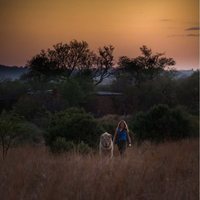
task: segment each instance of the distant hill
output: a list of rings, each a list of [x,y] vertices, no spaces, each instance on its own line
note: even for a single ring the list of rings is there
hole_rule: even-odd
[[[194,73],[194,70],[192,69],[190,70],[178,70],[175,74],[175,76],[177,79],[182,78],[186,78],[190,76]]]
[[[21,76],[22,75],[27,72],[28,72],[28,68],[24,67],[10,66],[0,65],[0,80],[7,80],[5,79],[14,80],[19,79]]]
[[[28,68],[27,67],[23,67],[11,66],[0,65],[0,80],[6,80],[4,79],[14,80],[19,79],[23,74],[28,72]],[[194,71],[193,69],[189,70],[177,70],[177,72],[175,74],[175,78],[179,79],[180,78],[186,78],[192,75]],[[108,85],[112,83],[112,81],[116,79],[114,75],[112,75],[111,76],[103,80],[104,81],[100,84],[103,85]],[[114,74],[116,72],[112,73]]]
[[[173,78],[178,79],[186,78],[192,75],[195,71],[196,70],[191,69],[189,70],[177,70],[174,75],[176,76]],[[104,79],[100,84],[101,85],[110,85],[115,79],[116,81],[116,79],[115,75],[113,75],[109,76],[110,77]],[[112,73],[115,74],[115,71]]]

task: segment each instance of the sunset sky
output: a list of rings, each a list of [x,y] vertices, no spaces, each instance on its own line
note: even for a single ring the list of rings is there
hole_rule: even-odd
[[[1,25],[0,32],[0,64],[9,65],[25,65],[28,60],[42,49],[46,49],[59,42],[68,42],[74,39],[87,41],[91,49],[95,51],[101,46],[111,44],[115,47],[115,61],[120,56],[136,57],[140,54],[139,47],[146,45],[151,48],[154,52],[165,52],[167,57],[173,57],[177,63],[175,68],[184,69],[198,68],[199,64],[199,5],[198,0],[47,0],[0,0],[0,21]]]

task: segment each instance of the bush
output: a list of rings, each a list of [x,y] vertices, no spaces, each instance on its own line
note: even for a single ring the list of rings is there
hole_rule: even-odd
[[[87,154],[91,152],[91,149],[88,144],[87,144],[82,141],[78,144],[77,143],[76,150],[77,152],[83,154]]]
[[[51,147],[58,137],[63,137],[67,141],[72,141],[76,144],[80,143],[82,141],[90,146],[95,146],[97,143],[97,138],[100,132],[100,129],[95,119],[90,114],[86,113],[83,109],[74,108],[70,108],[66,110],[61,112],[56,113],[52,115],[48,130],[46,134],[45,135],[46,144],[50,146]]]
[[[122,120],[122,119],[126,121],[129,121],[129,117],[126,117],[118,115],[113,115],[109,114],[97,119],[98,123],[101,128],[101,132],[104,133],[102,132],[107,132],[113,135],[114,135],[115,130],[120,120]]]
[[[193,137],[198,137],[199,135],[199,116],[193,115],[191,115],[189,116],[191,128],[189,129],[191,130],[190,133],[192,134],[189,134]]]
[[[135,136],[136,140],[140,142],[144,140],[149,140],[155,142],[161,142],[165,140],[177,139],[181,139],[185,137],[189,136],[191,130],[190,129],[190,122],[189,117],[187,113],[182,110],[184,109],[178,108],[171,109],[166,105],[158,105],[153,107],[146,113],[142,112],[138,113],[134,119],[130,122],[130,125],[135,134]]]
[[[15,113],[20,114],[18,115],[24,116],[27,120],[31,120],[42,113],[46,112],[45,111],[44,107],[42,106],[40,101],[32,96],[24,95],[26,96],[22,96],[14,106],[14,109]]]
[[[187,108],[188,112],[192,113],[194,115],[199,115],[199,71],[195,71],[190,77],[183,79],[180,80],[178,85],[176,93],[177,93],[177,96],[179,103]]]
[[[130,86],[126,88],[125,89],[124,94],[125,92],[126,102],[125,104],[127,108],[126,109],[130,112],[146,111],[148,110],[155,105],[161,104],[165,104],[169,106],[173,106],[177,105],[176,92],[175,90],[176,86],[176,81],[166,77],[161,77],[161,78],[149,81],[145,81],[147,82],[141,84],[139,88],[135,86]]]
[[[0,112],[5,109],[10,111],[14,103],[18,100],[20,96],[25,94],[27,90],[27,85],[22,82],[17,80],[16,81],[12,81],[7,80],[0,82],[0,95],[1,99],[0,106]]]
[[[2,157],[4,160],[6,156],[9,149],[15,144],[17,139],[19,139],[24,132],[23,128],[22,130],[21,124],[22,118],[12,112],[10,112],[2,111],[2,113],[0,115],[0,146],[2,150]]]
[[[75,80],[71,79],[68,79],[61,85],[60,90],[61,94],[63,97],[67,102],[68,106],[78,106],[81,101],[83,101],[83,95],[84,97],[83,91],[82,91],[80,86],[79,85]]]
[[[54,153],[59,153],[70,152],[74,152],[83,154],[87,154],[91,152],[91,149],[88,144],[87,144],[82,141],[80,143],[76,144],[72,141],[68,141],[63,137],[57,137],[55,141],[54,141],[50,147],[51,151]]]
[[[21,132],[21,137],[17,139],[16,143],[19,144],[38,144],[43,142],[43,131],[36,125],[30,122],[24,120],[19,124],[20,126],[22,131]]]
[[[45,98],[41,95],[33,96],[35,95],[24,95],[26,96],[22,96],[14,106],[13,108],[14,112],[21,116],[22,116],[27,120],[35,124],[39,127],[43,128],[47,128],[49,121],[50,116],[49,116],[51,111],[55,110],[63,108],[62,107],[62,102],[58,100],[57,104],[59,104],[59,106],[57,106],[53,103],[55,103],[55,99],[49,96],[48,98]],[[50,107],[51,109],[48,108]]]
[[[105,132],[107,132],[113,135],[114,135],[114,132],[117,126],[117,124],[119,121],[120,120],[118,115],[108,115],[104,116],[98,119],[98,123],[101,128],[102,133]]]
[[[68,107],[81,106],[89,100],[91,96],[94,89],[93,86],[92,82],[84,78],[68,78],[59,86],[59,90],[62,96],[65,100],[67,104]]]
[[[52,152],[57,153],[62,153],[64,152],[73,150],[75,145],[74,144],[72,141],[65,141],[67,140],[63,137],[57,137],[50,147]]]

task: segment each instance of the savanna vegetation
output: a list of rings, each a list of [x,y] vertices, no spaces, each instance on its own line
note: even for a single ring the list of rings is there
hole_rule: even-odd
[[[149,140],[152,142],[162,142],[168,140],[175,140],[190,137],[198,136],[199,102],[199,71],[195,71],[189,78],[176,79],[175,62],[173,58],[168,58],[162,53],[155,53],[149,48],[145,46],[141,47],[141,55],[134,58],[129,58],[123,55],[118,61],[118,65],[114,67],[113,46],[105,46],[99,49],[97,53],[91,50],[87,42],[74,40],[68,43],[59,43],[54,45],[52,49],[43,50],[38,54],[32,57],[27,63],[28,72],[22,76],[20,80],[11,81],[5,80],[0,83],[1,105],[1,119],[4,119],[4,115],[17,116],[21,119],[22,124],[29,124],[31,129],[37,129],[31,132],[38,132],[37,136],[40,140],[34,140],[33,143],[38,142],[44,143],[52,149],[58,149],[59,143],[62,144],[60,149],[67,149],[82,142],[86,146],[93,148],[98,145],[98,138],[100,133],[107,131],[113,134],[118,120],[124,117],[130,126],[132,136],[138,144],[145,140]],[[90,109],[90,105],[95,103],[95,94],[102,89],[111,92],[117,92],[122,94],[121,98],[113,97],[112,102],[116,113],[111,113],[107,116],[98,116]],[[108,76],[116,77],[111,84],[102,86],[100,83]],[[3,136],[7,134],[6,127],[1,124]],[[4,141],[1,139],[1,146],[4,146]],[[35,137],[31,136],[31,140],[27,138],[29,142]]]
[[[103,200],[118,199],[146,199],[150,200],[171,199],[196,200],[199,198],[198,173],[198,140],[192,139],[186,139],[175,142],[166,142],[162,144],[155,145],[148,143],[144,143],[138,147],[134,146],[128,150],[126,157],[122,161],[116,154],[112,161],[102,161],[97,154],[80,154],[76,152],[69,152],[64,154],[54,155],[48,152],[46,148],[42,147],[33,147],[27,146],[25,147],[13,148],[4,162],[0,161],[0,192],[2,200],[29,199],[36,199],[41,200],[46,199],[50,200],[79,199],[88,200],[99,199]]]
[[[22,76],[20,80],[4,80],[0,82],[0,144],[2,155],[0,167],[0,189],[1,199],[198,199],[198,147],[199,125],[199,70],[195,71],[191,76],[184,78],[176,78],[175,59],[166,57],[163,53],[155,53],[149,48],[145,46],[141,47],[141,55],[131,58],[124,56],[118,59],[118,64],[114,63],[113,46],[105,46],[99,49],[97,53],[89,49],[87,42],[74,40],[68,43],[61,43],[54,45],[52,49],[43,50],[38,54],[32,57],[27,63],[28,72]],[[106,131],[113,135],[119,119],[125,119],[128,123],[133,144],[133,148],[129,149],[125,160],[120,160],[115,152],[116,157],[113,161],[104,163],[99,158],[97,153],[100,134]],[[98,92],[102,90],[109,93],[115,112],[104,115],[98,115],[103,107],[97,107],[98,113],[92,109],[91,105],[95,104]],[[114,78],[111,84],[104,85],[100,84],[110,76]],[[113,97],[112,94],[121,94]]]

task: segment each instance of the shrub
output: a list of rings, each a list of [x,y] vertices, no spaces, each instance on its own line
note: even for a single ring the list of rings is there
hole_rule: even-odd
[[[0,95],[5,96],[18,98],[20,96],[26,93],[27,89],[27,85],[25,84],[21,81],[17,80],[13,81],[9,80],[3,80],[5,81],[0,81]]]
[[[14,114],[15,113],[3,111],[2,112],[0,115],[0,145],[2,148],[2,157],[4,160],[6,156],[8,151],[12,145],[14,145],[16,141],[21,135],[23,132],[20,122],[21,122],[21,117]]]
[[[183,79],[180,80],[178,85],[176,93],[177,93],[177,96],[179,103],[187,108],[188,112],[192,113],[194,115],[199,115],[199,71],[195,71],[190,77]]]
[[[107,132],[113,135],[114,135],[114,132],[120,119],[120,116],[116,115],[107,115],[105,116],[104,116],[100,118],[97,120],[99,125],[101,128],[102,133],[105,132]]]
[[[13,108],[14,112],[21,116],[22,116],[27,120],[37,125],[38,127],[45,128],[48,126],[51,110],[53,113],[53,110],[61,109],[62,107],[62,102],[58,100],[57,104],[59,104],[59,106],[54,105],[55,101],[56,100],[49,96],[48,98],[43,98],[41,94],[41,96],[24,95],[26,96],[22,96],[14,106]]]
[[[114,135],[114,133],[119,121],[123,119],[124,120],[128,122],[129,120],[129,116],[124,117],[124,116],[117,115],[113,115],[109,114],[97,119],[98,123],[101,128],[101,132],[104,133],[102,132],[107,132],[113,135]]]
[[[81,106],[89,100],[91,96],[94,89],[93,86],[92,82],[84,78],[68,78],[59,86],[59,90],[62,96],[65,100],[69,108],[70,107],[77,106]]]
[[[15,113],[20,114],[18,115],[24,116],[27,120],[31,120],[35,118],[35,117],[41,113],[44,113],[45,110],[43,106],[42,106],[40,101],[32,96],[24,95],[26,96],[22,96],[14,106],[14,109]]]
[[[20,96],[25,94],[27,89],[27,85],[20,81],[16,80],[16,81],[5,80],[1,82],[0,83],[0,94],[1,100],[0,109],[0,113],[3,110],[10,110],[15,102],[18,100]]]
[[[59,153],[70,152],[74,152],[82,154],[87,154],[91,152],[91,149],[88,144],[87,144],[82,141],[80,143],[76,144],[72,141],[68,141],[63,137],[57,137],[55,141],[54,141],[50,147],[51,151],[54,153]]]
[[[135,134],[135,138],[139,141],[148,140],[156,142],[160,142],[166,140],[176,139],[180,139],[189,136],[190,132],[190,121],[187,113],[182,110],[181,108],[177,108],[171,109],[166,105],[158,105],[153,107],[146,113],[142,112],[138,113],[135,118],[131,120],[130,125]]]
[[[67,101],[69,107],[70,106],[78,106],[81,101],[83,101],[83,95],[84,95],[82,90],[81,89],[80,85],[75,80],[71,79],[68,79],[61,85],[60,90],[60,91],[64,99]]]
[[[77,152],[83,154],[87,154],[91,152],[91,149],[88,144],[87,144],[82,141],[78,144],[77,143],[76,150]]]
[[[33,123],[23,120],[23,121],[19,123],[19,124],[21,128],[21,134],[20,138],[17,139],[16,143],[19,144],[35,144],[42,143],[43,141],[43,132],[38,126]]]
[[[50,124],[46,134],[45,135],[46,144],[50,146],[54,144],[53,143],[58,137],[62,137],[66,139],[66,141],[72,141],[76,144],[80,143],[82,141],[90,146],[93,146],[97,144],[97,138],[100,132],[100,129],[96,121],[93,117],[93,116],[87,113],[82,109],[74,108],[70,108],[64,111],[55,113],[51,118]]]
[[[127,110],[134,112],[141,111],[146,111],[150,109],[152,107],[159,104],[165,104],[169,106],[172,106],[177,105],[176,93],[175,89],[176,85],[176,81],[170,79],[170,78],[163,77],[161,78],[150,81],[146,81],[146,82],[141,84],[140,88],[133,86],[128,87],[125,91],[126,101],[126,106],[128,106]]]
[[[52,152],[57,153],[62,153],[68,151],[70,151],[74,149],[74,143],[71,141],[65,141],[67,140],[63,137],[57,137],[50,147]]]
[[[190,136],[195,137],[199,137],[199,116],[194,115],[190,115],[189,117],[190,123]]]

